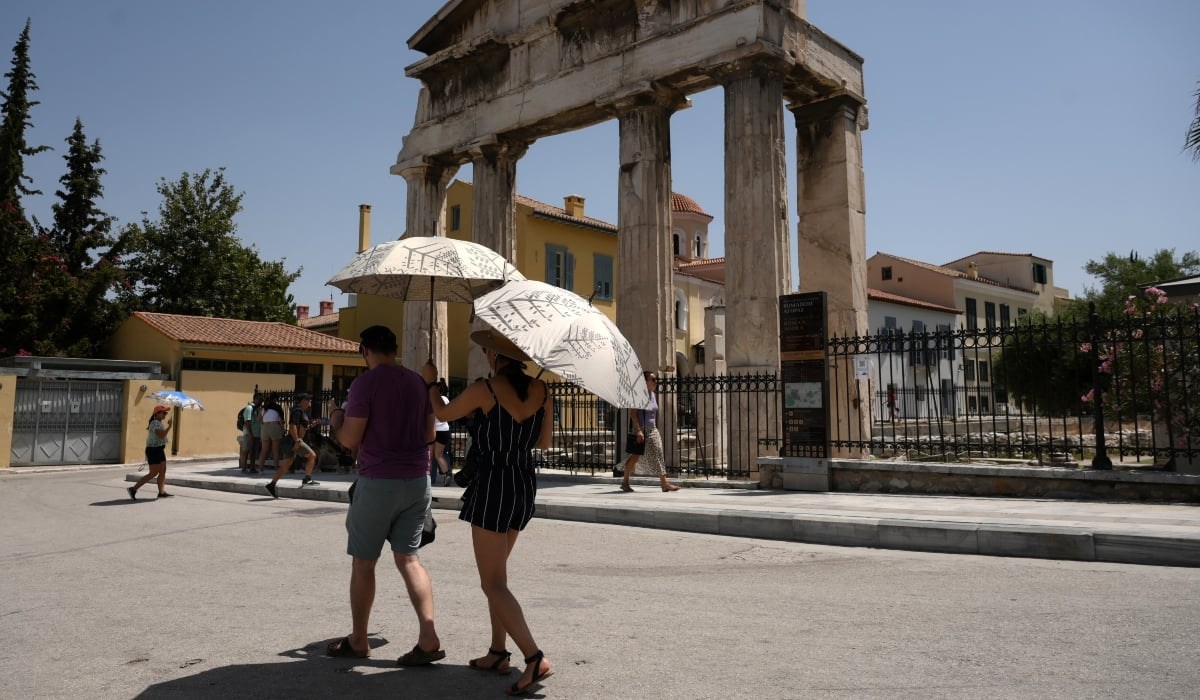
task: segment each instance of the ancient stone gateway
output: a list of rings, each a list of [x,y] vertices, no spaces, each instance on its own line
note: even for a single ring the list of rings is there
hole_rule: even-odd
[[[616,118],[619,123],[617,298],[638,298],[639,304],[618,304],[617,321],[647,368],[673,372],[670,192],[670,117],[696,92],[719,86],[725,93],[726,363],[729,373],[778,371],[778,296],[791,291],[783,108],[792,112],[797,130],[800,289],[827,291],[832,333],[863,335],[866,331],[864,198],[860,135],[866,127],[862,59],[805,21],[805,0],[451,0],[408,41],[409,47],[428,55],[405,70],[423,83],[414,124],[391,171],[407,181],[407,232],[412,235],[445,235],[441,218],[446,186],[460,164],[471,162],[474,170],[473,239],[514,259],[514,201],[517,162],[534,140]],[[406,310],[404,357],[407,363],[423,361],[430,325],[428,304],[410,304]],[[444,306],[436,305],[435,357],[445,366]],[[858,424],[858,410],[833,413]]]

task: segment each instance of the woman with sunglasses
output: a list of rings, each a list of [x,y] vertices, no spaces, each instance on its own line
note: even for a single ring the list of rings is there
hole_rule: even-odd
[[[147,427],[147,436],[145,453],[149,467],[148,473],[144,476],[133,486],[127,489],[131,499],[136,501],[136,492],[142,486],[153,479],[157,479],[158,499],[173,496],[165,491],[165,480],[166,466],[165,447],[168,441],[167,436],[173,422],[171,418],[166,418],[169,412],[167,406],[157,405],[154,410]]]
[[[650,471],[659,477],[662,491],[667,492],[677,491],[679,487],[668,482],[661,436],[656,427],[656,416],[658,407],[655,389],[657,382],[656,375],[650,371],[643,372],[651,400],[649,408],[631,411],[632,428],[636,436],[637,441],[643,445],[644,455],[630,454],[625,464],[623,478],[620,488],[622,492],[633,492],[629,481],[639,462],[648,465]]]

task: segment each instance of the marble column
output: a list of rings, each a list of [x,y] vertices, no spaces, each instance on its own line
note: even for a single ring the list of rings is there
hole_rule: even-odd
[[[861,132],[866,129],[866,107],[861,99],[848,95],[841,95],[810,103],[789,105],[796,122],[799,225],[798,230],[800,291],[826,291],[829,335],[834,336],[864,336],[867,332],[867,275],[865,232],[865,191],[861,149]],[[833,406],[830,414],[831,432],[857,440],[870,436],[870,408],[845,391],[841,404]],[[855,380],[861,382],[856,394],[861,397],[870,396],[866,380]],[[854,456],[858,454],[840,450],[836,456]],[[830,382],[834,381],[837,368],[830,367]],[[846,384],[844,371],[840,383]]]
[[[779,370],[779,297],[791,290],[783,100],[783,66],[767,62],[748,66],[722,79],[725,99],[725,139],[726,360],[729,375],[776,374]],[[773,453],[759,441],[781,430],[774,402],[763,393],[735,391],[728,401],[730,468],[756,473],[756,456]]]
[[[499,253],[516,267],[517,245],[515,227],[516,167],[529,144],[491,138],[470,148],[473,167],[472,210],[472,240]],[[468,381],[487,376],[489,369],[482,353],[473,351],[468,353]],[[471,327],[472,331],[486,326],[477,320]],[[466,338],[454,338],[454,342],[467,342]]]
[[[670,142],[670,117],[687,99],[666,88],[651,88],[624,98],[614,104],[619,123],[620,159],[618,194],[618,255],[616,267],[616,323],[633,347],[644,369],[674,373],[674,336],[672,274]]]
[[[426,163],[403,169],[400,173],[407,183],[406,236],[445,236],[444,207],[447,186],[458,169],[457,165]],[[440,368],[448,367],[447,325],[446,302],[431,302],[427,301],[407,301],[404,312],[403,333],[400,339],[400,361],[405,366],[418,370],[429,358]]]

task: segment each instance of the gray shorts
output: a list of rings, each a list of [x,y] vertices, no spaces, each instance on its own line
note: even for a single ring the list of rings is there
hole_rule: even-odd
[[[266,440],[280,440],[284,433],[282,422],[263,422],[261,432],[261,439]]]
[[[347,513],[345,524],[348,534],[347,553],[353,557],[368,560],[376,560],[380,557],[385,540],[391,542],[393,553],[415,556],[421,543],[421,533],[431,501],[430,481],[428,476],[398,479],[381,479],[359,476],[353,500]]]

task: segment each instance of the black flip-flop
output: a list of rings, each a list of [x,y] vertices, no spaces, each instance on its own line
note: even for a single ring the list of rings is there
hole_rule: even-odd
[[[414,646],[412,650],[397,659],[398,666],[423,666],[445,658],[446,654],[444,650],[439,649],[431,651],[427,651],[420,648],[419,644]]]
[[[331,643],[327,646],[326,653],[328,656],[338,658],[369,658],[369,651],[360,651],[352,647],[348,636],[340,640]]]

